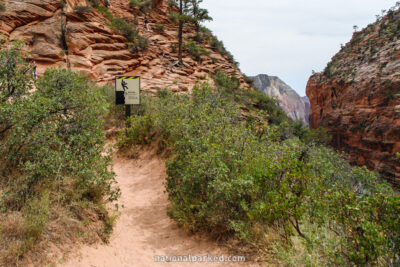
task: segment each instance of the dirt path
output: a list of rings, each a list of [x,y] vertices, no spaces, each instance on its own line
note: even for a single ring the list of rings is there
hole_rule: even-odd
[[[79,267],[77,266],[94,267],[155,266],[193,266],[193,263],[156,263],[154,259],[156,255],[228,255],[227,251],[223,248],[218,247],[215,243],[207,239],[189,235],[167,216],[166,211],[168,203],[167,196],[164,192],[164,183],[166,175],[164,162],[158,157],[148,151],[141,154],[139,160],[131,160],[114,157],[114,168],[122,194],[119,204],[124,206],[121,210],[121,215],[117,222],[108,245],[82,246],[78,255],[72,256],[64,266]],[[250,266],[249,264],[237,263],[215,263],[205,262],[199,266]]]

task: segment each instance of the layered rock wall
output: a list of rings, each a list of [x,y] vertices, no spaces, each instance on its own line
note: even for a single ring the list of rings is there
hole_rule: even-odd
[[[176,67],[177,54],[174,48],[177,42],[177,25],[171,20],[169,14],[172,8],[164,1],[155,1],[157,8],[145,14],[129,7],[129,0],[110,0],[109,10],[114,16],[123,18],[138,30],[140,35],[148,39],[148,49],[144,51],[133,51],[129,45],[129,41],[109,26],[111,22],[98,10],[89,7],[85,10],[79,11],[77,7],[88,6],[89,1],[83,0],[68,0],[64,1],[56,0],[5,0],[6,11],[0,13],[1,19],[0,30],[8,41],[23,40],[27,46],[27,51],[32,54],[31,59],[37,63],[39,77],[47,67],[59,65],[64,67],[68,67],[88,75],[93,79],[105,82],[113,80],[116,75],[142,75],[142,88],[154,92],[168,87],[177,92],[190,90],[197,80],[209,80],[208,75],[219,69],[239,77],[244,87],[248,87],[242,74],[236,66],[206,42],[199,44],[211,53],[208,57],[204,56],[200,62],[194,60],[185,51],[184,56],[185,68]],[[194,35],[194,27],[186,25],[184,35],[185,39],[191,39]],[[150,32],[144,25],[145,15],[149,19]],[[156,30],[162,27],[163,31]],[[104,5],[104,0],[99,2]]]
[[[334,57],[323,73],[316,74],[311,77],[307,86],[307,95],[311,101],[310,120],[310,127],[315,128],[322,126],[329,130],[333,138],[332,143],[335,148],[347,152],[352,162],[358,165],[365,165],[369,168],[380,172],[384,178],[396,185],[400,185],[400,162],[396,155],[400,150],[400,37],[399,33],[400,17],[400,11],[392,11],[380,21],[370,25],[362,31],[355,33],[351,41]]]

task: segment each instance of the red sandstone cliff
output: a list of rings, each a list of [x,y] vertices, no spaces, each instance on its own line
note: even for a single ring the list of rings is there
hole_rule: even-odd
[[[311,101],[310,120],[310,127],[315,128],[321,126],[327,128],[333,137],[332,143],[335,148],[348,152],[351,160],[354,164],[363,165],[380,172],[384,178],[395,184],[400,185],[400,162],[396,157],[395,153],[400,151],[400,11],[392,10],[385,17],[361,31],[354,33],[352,40],[337,54],[333,57],[323,73],[315,74],[309,80],[307,87],[307,95]]]
[[[159,0],[155,1],[157,8],[145,14],[149,21],[150,31],[146,30],[144,24],[145,15],[134,8],[129,8],[129,0],[110,0],[109,10],[115,16],[121,17],[136,27],[140,35],[148,39],[149,43],[147,51],[132,51],[128,44],[128,40],[110,27],[110,20],[99,11],[89,5],[90,1],[80,0],[5,0],[6,11],[0,13],[0,30],[8,41],[20,39],[26,43],[28,52],[32,53],[32,58],[38,65],[39,76],[49,66],[61,65],[89,75],[93,79],[100,81],[111,81],[115,75],[129,74],[142,76],[142,85],[143,89],[154,92],[160,89],[169,87],[176,92],[190,90],[197,80],[206,80],[208,74],[220,69],[231,74],[235,74],[240,77],[243,85],[247,87],[243,76],[235,65],[226,57],[222,55],[205,40],[201,45],[211,54],[202,57],[200,62],[193,59],[185,52],[184,57],[185,68],[176,67],[174,63],[177,59],[177,55],[172,46],[177,43],[177,26],[170,18],[169,14],[172,8],[165,2]],[[185,26],[184,39],[193,39],[195,27]],[[162,32],[156,32],[156,28],[161,25],[165,28]],[[105,1],[101,0],[99,5],[104,5]],[[88,6],[87,10],[81,7]],[[82,9],[78,12],[77,6]]]

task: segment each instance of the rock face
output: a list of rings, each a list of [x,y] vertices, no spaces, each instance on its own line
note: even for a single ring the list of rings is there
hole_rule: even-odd
[[[303,96],[302,99],[305,105],[305,110],[306,114],[305,114],[307,122],[308,124],[309,122],[309,117],[310,105],[310,101],[307,96]]]
[[[132,49],[127,39],[110,27],[110,18],[104,13],[90,6],[91,1],[81,0],[64,0],[64,4],[59,0],[5,0],[6,11],[0,13],[1,20],[0,29],[8,41],[23,40],[26,44],[27,50],[38,66],[39,77],[47,67],[59,65],[64,67],[68,67],[88,75],[93,79],[102,82],[112,81],[116,75],[140,75],[142,79],[142,88],[149,91],[156,92],[157,90],[170,87],[175,92],[190,90],[197,80],[209,80],[208,75],[219,69],[239,77],[244,87],[249,87],[240,71],[227,57],[223,56],[206,41],[201,44],[211,55],[207,57],[203,56],[201,63],[194,60],[185,51],[183,59],[186,67],[182,68],[176,66],[177,54],[174,48],[177,42],[177,25],[170,19],[169,14],[172,8],[164,1],[158,0],[153,2],[157,8],[145,14],[149,22],[150,32],[145,28],[144,21],[145,15],[137,10],[129,7],[129,0],[110,0],[108,10],[115,17],[121,17],[137,28],[139,34],[148,39],[148,49],[144,51],[138,51]],[[184,39],[192,39],[195,35],[194,28],[185,26]],[[100,8],[106,9],[104,0],[99,0]],[[157,29],[163,27],[162,31]]]
[[[307,94],[311,102],[310,119],[310,127],[315,128],[321,126],[326,127],[333,137],[332,143],[335,148],[347,152],[352,163],[359,165],[365,165],[369,168],[380,172],[384,178],[398,186],[400,182],[400,161],[396,157],[396,153],[400,152],[400,37],[400,10],[389,12],[385,17],[361,31],[354,33],[352,40],[337,54],[333,57],[323,73],[314,74],[309,80],[307,87]]]
[[[278,77],[265,75],[266,74],[262,74],[252,77],[248,77],[253,80],[253,85],[255,88],[269,96],[276,98],[279,102],[280,107],[287,113],[289,117],[296,121],[300,120],[306,124],[308,124],[308,111],[309,107],[308,98],[306,102],[299,96],[295,90],[294,90],[280,79]]]

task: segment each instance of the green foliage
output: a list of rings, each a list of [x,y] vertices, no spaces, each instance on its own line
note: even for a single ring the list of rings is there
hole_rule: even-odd
[[[392,89],[389,89],[386,94],[385,101],[387,104],[391,101],[395,99],[395,95]]]
[[[91,7],[87,6],[75,6],[74,9],[75,12],[79,14],[90,12],[92,10]]]
[[[168,3],[169,7],[173,7],[177,8],[177,4],[176,1],[172,0],[169,0]]]
[[[230,76],[225,73],[221,71],[217,71],[213,78],[217,87],[220,88],[221,88],[230,92],[236,91],[239,89],[240,85],[240,81],[237,77],[233,76]]]
[[[128,43],[128,45],[131,51],[135,53],[139,52],[140,51],[146,51],[148,47],[148,39],[139,35],[138,34],[136,41],[132,43]]]
[[[154,31],[161,34],[164,33],[165,29],[165,25],[163,24],[156,24],[154,28]]]
[[[24,223],[25,233],[29,246],[33,247],[34,243],[39,239],[48,221],[50,200],[49,199],[49,193],[47,192],[39,199],[35,198],[28,202],[28,203],[24,208],[23,212],[24,216]]]
[[[200,4],[204,1],[202,0],[190,0],[189,3],[190,3],[188,12],[191,16],[191,20],[194,25],[195,25],[196,33],[198,34],[200,30],[200,23],[206,21],[211,21],[213,20],[209,13],[207,9],[200,8]]]
[[[105,203],[115,201],[119,195],[119,190],[115,186],[114,174],[111,170],[111,159],[105,145],[105,139],[103,131],[104,117],[108,107],[100,90],[87,77],[69,70],[51,68],[46,71],[39,80],[33,81],[33,66],[25,62],[20,55],[21,45],[17,44],[0,50],[0,201],[0,220],[14,213],[23,215],[24,225],[24,233],[18,242],[25,242],[25,249],[31,248],[43,232],[56,204],[68,208],[81,202],[90,202],[95,213]],[[57,192],[52,194],[46,192]]]
[[[170,43],[172,44],[170,45],[172,53],[176,53],[178,48],[178,45],[174,43]]]
[[[132,52],[136,53],[140,51],[146,51],[148,46],[148,39],[144,37],[140,36],[138,30],[124,19],[113,15],[107,8],[103,6],[99,6],[97,9],[106,17],[110,20],[109,26],[123,36],[128,39],[128,45]]]
[[[107,19],[112,20],[114,16],[113,15],[109,9],[107,7],[103,6],[99,6],[95,8],[104,15]]]
[[[129,40],[127,41],[133,42],[138,35],[138,31],[137,30],[133,28],[133,26],[128,23],[125,19],[117,17],[113,18],[110,24],[111,27],[123,36]]]
[[[197,61],[201,61],[201,57],[203,56],[207,56],[209,55],[209,51],[202,47],[198,45],[194,42],[190,40],[183,44],[183,49],[191,56]]]
[[[6,11],[6,5],[2,2],[0,2],[0,12],[2,12]]]
[[[90,5],[91,6],[94,8],[98,8],[100,5],[98,0],[88,0],[88,2]]]
[[[353,132],[362,131],[366,128],[366,126],[365,122],[362,122],[352,127],[351,128],[350,130]]]
[[[134,8],[138,8],[141,12],[145,13],[151,10],[152,4],[152,0],[130,0],[129,5],[129,7],[133,9]]]
[[[219,236],[234,235],[248,244],[265,244],[265,235],[275,236],[273,244],[284,244],[286,256],[292,257],[291,249],[301,249],[310,255],[307,262],[316,262],[322,265],[365,266],[394,262],[400,244],[399,233],[400,200],[388,186],[379,182],[378,178],[365,168],[353,168],[339,155],[319,143],[328,135],[318,131],[309,131],[300,124],[295,124],[285,119],[274,124],[257,124],[249,117],[244,121],[238,104],[242,101],[257,101],[267,114],[278,108],[275,102],[258,94],[250,95],[240,92],[237,79],[217,72],[215,78],[216,90],[206,83],[195,86],[191,96],[173,94],[168,91],[159,92],[158,97],[145,97],[141,112],[132,117],[127,139],[121,141],[120,145],[145,144],[157,141],[164,147],[172,147],[174,155],[167,164],[167,190],[170,202],[169,215],[179,223],[194,231],[203,230]]]
[[[210,45],[214,48],[222,55],[226,57],[229,61],[238,65],[238,64],[235,60],[233,56],[225,47],[223,42],[219,40],[218,39],[216,36],[212,36],[214,37],[211,39]]]

